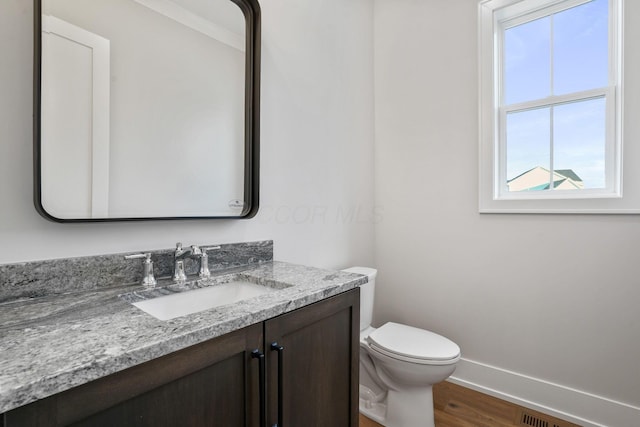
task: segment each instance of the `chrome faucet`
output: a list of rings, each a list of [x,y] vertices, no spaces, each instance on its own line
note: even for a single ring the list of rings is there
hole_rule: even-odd
[[[197,258],[202,257],[202,252],[198,246],[193,245],[187,249],[183,249],[182,243],[178,242],[176,245],[176,249],[174,253],[174,273],[173,277],[174,281],[180,283],[184,282],[187,278],[184,267],[184,258]]]
[[[216,246],[201,248],[195,245],[190,246],[190,248],[184,249],[181,243],[179,241],[176,245],[176,249],[174,253],[174,273],[173,278],[175,282],[180,283],[186,282],[187,278],[184,266],[184,258],[200,258],[199,278],[205,278],[210,277],[210,272],[208,266],[208,258],[207,251],[211,250],[220,249],[220,246]]]
[[[182,243],[178,242],[176,245],[175,255],[174,255],[176,259],[182,259],[188,257],[197,257],[202,255],[202,252],[198,246],[192,244],[188,249],[183,249]]]

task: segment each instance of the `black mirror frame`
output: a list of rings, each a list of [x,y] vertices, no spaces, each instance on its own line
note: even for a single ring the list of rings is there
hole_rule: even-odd
[[[261,33],[261,10],[257,0],[230,0],[240,8],[245,16],[246,27],[245,112],[245,185],[244,208],[240,216],[154,217],[124,218],[97,218],[63,219],[52,216],[44,208],[42,204],[41,171],[41,98],[42,52],[42,0],[34,0],[34,36],[33,107],[33,150],[34,184],[34,202],[37,212],[48,220],[61,223],[166,220],[215,219],[248,219],[253,217],[257,214],[259,207],[260,138],[260,85]]]

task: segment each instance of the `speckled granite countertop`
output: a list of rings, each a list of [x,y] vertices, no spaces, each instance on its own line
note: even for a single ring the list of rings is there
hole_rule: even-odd
[[[81,291],[8,302],[0,305],[0,413],[167,354],[321,300],[359,286],[367,281],[366,276],[278,262],[267,262],[216,274],[217,278],[239,272],[254,281],[267,284],[275,282],[292,286],[231,305],[223,306],[165,321],[158,320],[127,302],[119,295],[141,290],[140,285]]]

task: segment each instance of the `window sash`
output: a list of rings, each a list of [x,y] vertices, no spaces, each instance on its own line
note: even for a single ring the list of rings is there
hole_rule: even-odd
[[[541,2],[525,1],[497,11],[494,15],[495,65],[496,73],[494,83],[496,105],[497,133],[494,142],[495,163],[494,168],[494,200],[576,199],[616,197],[621,197],[619,173],[620,151],[616,143],[616,71],[614,59],[617,55],[613,25],[611,25],[614,0],[610,1],[609,16],[609,86],[561,95],[553,95],[533,100],[504,105],[504,36],[507,29],[581,5],[591,0],[569,0],[558,3],[552,0]],[[508,113],[518,112],[560,105],[604,97],[606,105],[605,133],[605,187],[597,189],[563,190],[551,190],[535,192],[509,192],[507,184],[507,153],[506,118]],[[552,76],[554,65],[552,61],[550,69]]]
[[[590,96],[579,98],[565,99],[561,102],[553,103],[545,103],[535,102],[518,104],[522,107],[526,104],[531,104],[526,108],[516,108],[512,106],[500,110],[500,141],[495,143],[498,154],[497,170],[494,181],[496,185],[495,193],[496,199],[503,200],[566,199],[581,199],[615,197],[619,197],[616,175],[617,169],[617,155],[614,142],[615,138],[615,130],[613,117],[615,113],[615,89],[609,88],[596,95],[596,91],[590,91]],[[606,107],[605,130],[605,188],[589,188],[577,190],[561,190],[557,189],[533,192],[529,191],[523,192],[509,191],[507,183],[507,113],[521,112],[541,108],[549,108],[571,103],[590,100],[590,99],[604,98]],[[553,157],[553,144],[550,140],[551,149],[550,156]]]
[[[548,97],[543,99],[514,104],[508,106],[500,107],[498,112],[499,118],[499,136],[496,140],[495,152],[498,153],[494,180],[495,186],[494,194],[496,199],[503,200],[567,199],[601,198],[612,197],[619,197],[619,184],[617,179],[617,151],[615,141],[615,87],[607,87],[565,95]],[[522,112],[535,109],[554,107],[586,100],[604,98],[606,107],[605,127],[605,187],[575,190],[560,190],[532,192],[509,192],[507,184],[507,113]],[[553,157],[553,151],[550,155]]]

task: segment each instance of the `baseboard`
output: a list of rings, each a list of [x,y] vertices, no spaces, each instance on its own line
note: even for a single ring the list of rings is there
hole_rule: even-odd
[[[635,427],[640,425],[640,407],[634,406],[553,383],[467,359],[461,359],[456,370],[449,380],[453,383],[544,413],[587,427]]]

